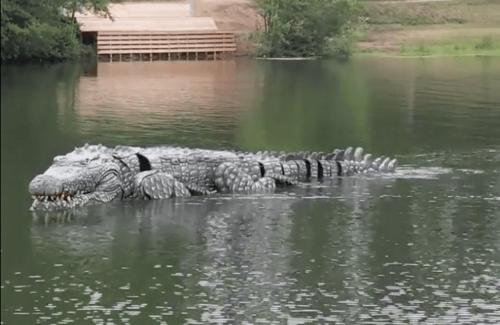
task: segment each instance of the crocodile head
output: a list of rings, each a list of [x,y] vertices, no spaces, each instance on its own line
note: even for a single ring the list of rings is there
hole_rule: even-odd
[[[62,156],[55,157],[52,165],[42,174],[36,176],[29,184],[29,191],[33,198],[32,210],[53,210],[66,209],[94,203],[111,201],[122,193],[122,188],[119,165],[113,157],[111,149],[101,146],[91,146],[87,145]]]

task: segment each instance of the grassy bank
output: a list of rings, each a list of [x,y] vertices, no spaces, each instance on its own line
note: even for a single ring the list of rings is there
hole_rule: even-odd
[[[408,1],[387,1],[365,0],[364,4],[365,10],[364,14],[367,18],[366,30],[358,43],[358,54],[414,57],[415,56],[454,56],[477,55],[500,56],[500,1],[494,0],[450,0],[418,2]]]
[[[379,49],[358,51],[356,55],[398,56],[396,57],[430,57],[453,56],[500,56],[500,39],[494,39],[488,36],[480,38],[466,39],[445,39],[438,41],[433,41],[409,42],[401,44],[399,48],[379,50]]]
[[[357,55],[375,55],[412,57],[419,56],[500,55],[500,0],[359,0],[364,8],[362,14],[367,20],[359,42],[357,42]],[[256,12],[254,0],[201,0],[201,14],[214,17],[218,26],[224,29],[231,30],[248,35],[255,31],[256,26],[263,26]],[[247,41],[245,37],[240,37],[239,48],[241,54],[253,53],[254,45]]]
[[[471,55],[494,56],[500,56],[500,40],[494,40],[490,37],[485,36],[481,39],[473,40],[444,40],[440,42],[430,42],[418,44],[402,44],[400,50],[400,55],[405,56],[462,56]]]

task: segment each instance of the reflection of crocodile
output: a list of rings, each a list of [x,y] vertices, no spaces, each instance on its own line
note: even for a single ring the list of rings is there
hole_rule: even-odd
[[[373,160],[370,154],[363,155],[363,148],[337,150],[330,153],[312,152],[289,153],[279,152],[264,152],[252,153],[166,147],[143,148],[119,146],[115,148],[109,148],[99,145],[86,145],[63,156],[56,156],[52,166],[44,173],[35,177],[29,185],[29,191],[34,196],[33,209],[40,210],[65,209],[98,202],[108,202],[115,199],[135,198],[156,199],[175,197],[184,197],[196,194],[273,191],[278,185],[290,185],[299,182],[367,172],[393,172],[398,161],[382,157]]]
[[[347,300],[369,299],[351,288],[365,288],[371,286],[361,281],[370,270],[363,265],[369,258],[369,243],[373,237],[370,215],[379,211],[373,204],[385,203],[375,199],[381,193],[391,193],[394,189],[386,186],[396,178],[390,177],[371,181],[369,177],[338,178],[325,186],[321,184],[299,187],[292,193],[281,193],[261,196],[243,195],[232,197],[226,195],[200,196],[177,200],[128,201],[59,211],[34,211],[35,223],[31,229],[37,256],[51,265],[61,263],[59,257],[61,253],[71,257],[64,266],[75,265],[74,272],[61,274],[60,278],[48,278],[49,284],[59,287],[76,281],[91,289],[79,292],[90,297],[77,295],[83,305],[76,312],[75,317],[83,318],[93,312],[110,309],[111,302],[107,300],[92,302],[91,296],[97,292],[118,299],[111,304],[120,308],[123,280],[118,272],[126,272],[126,280],[134,292],[128,292],[126,299],[145,313],[144,306],[157,305],[158,295],[151,287],[161,282],[163,301],[176,301],[180,284],[184,294],[192,298],[179,300],[174,307],[183,323],[189,318],[205,323],[220,323],[221,318],[232,319],[231,323],[253,323],[255,314],[271,323],[279,314],[268,312],[276,308],[276,301],[291,302],[281,304],[281,312],[291,313],[295,299],[301,299],[301,305],[309,317],[318,317],[314,302],[320,295],[326,309],[317,312],[329,314],[328,307],[337,303],[339,291]],[[306,271],[310,268],[314,264],[314,280],[326,283],[317,289]],[[101,278],[100,284],[89,283],[87,271]],[[328,256],[328,261],[322,263],[309,262],[318,256]],[[55,227],[41,227],[45,221],[62,223]],[[365,218],[351,217],[357,211],[365,212]],[[112,308],[111,319],[123,311]],[[353,266],[339,268],[332,272],[332,267],[338,264]],[[314,236],[304,247],[304,236]],[[41,303],[48,304],[51,297],[41,298]],[[53,315],[53,322],[64,317]],[[329,196],[329,200],[320,199],[323,194]],[[311,222],[312,218],[322,220],[326,222]],[[167,316],[162,316],[167,323],[172,319]],[[58,307],[62,301],[51,301]],[[353,272],[363,277],[352,276]]]

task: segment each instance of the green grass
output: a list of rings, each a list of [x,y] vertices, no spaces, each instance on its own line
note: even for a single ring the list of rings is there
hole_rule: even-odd
[[[500,39],[495,40],[490,37],[482,37],[484,38],[473,40],[449,40],[416,44],[405,44],[401,45],[399,55],[404,56],[452,56],[477,55],[500,56]]]
[[[500,56],[500,0],[458,0],[438,2],[410,3],[402,1],[398,3],[373,0],[360,0],[364,5],[364,13],[367,18],[367,34],[359,39],[370,44],[361,51],[360,55],[375,55],[409,57],[440,56],[462,56],[477,55]],[[394,36],[390,37],[393,32]]]
[[[355,53],[362,56],[367,55],[398,57],[431,57],[454,56],[500,56],[500,39],[496,39],[489,37],[484,37],[479,39],[459,40],[448,40],[429,42],[414,44],[406,44],[400,45],[400,51],[379,51],[375,50],[360,52]]]

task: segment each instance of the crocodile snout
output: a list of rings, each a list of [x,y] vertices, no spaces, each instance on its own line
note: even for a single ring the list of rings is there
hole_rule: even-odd
[[[33,195],[51,195],[56,194],[62,191],[62,184],[60,180],[54,177],[45,174],[41,174],[36,176],[29,184],[29,192]]]

